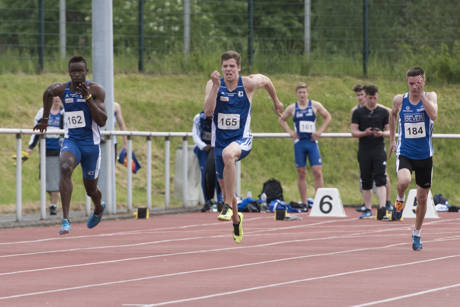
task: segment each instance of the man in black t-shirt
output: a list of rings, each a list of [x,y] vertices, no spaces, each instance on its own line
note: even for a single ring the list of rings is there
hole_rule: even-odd
[[[384,207],[386,199],[386,178],[385,174],[386,168],[386,156],[384,144],[384,137],[389,137],[389,112],[384,108],[377,105],[378,95],[378,88],[372,84],[364,87],[366,103],[364,107],[359,108],[354,111],[352,115],[351,132],[353,137],[359,138],[358,160],[360,168],[360,175],[362,183],[363,194],[363,199],[366,209],[359,218],[366,218],[372,216],[372,186],[374,180],[376,185],[376,192],[379,202],[379,207]]]

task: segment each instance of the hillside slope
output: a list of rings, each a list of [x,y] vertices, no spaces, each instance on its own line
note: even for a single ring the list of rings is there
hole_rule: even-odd
[[[151,131],[191,131],[193,116],[202,109],[205,84],[208,78],[207,74],[154,76],[137,74],[115,75],[115,100],[121,104],[125,120],[129,130]],[[350,110],[356,103],[351,87],[357,83],[375,83],[380,89],[380,103],[390,106],[393,96],[406,90],[405,80],[362,80],[346,77],[341,78],[317,76],[270,75],[285,106],[295,101],[295,85],[301,81],[308,82],[310,89],[310,98],[321,102],[330,112],[333,118],[327,132],[349,132]],[[250,156],[242,161],[242,191],[244,196],[249,189],[254,196],[259,193],[265,180],[274,176],[282,182],[286,200],[298,200],[292,142],[288,139],[256,139]],[[40,107],[43,90],[51,83],[66,81],[69,77],[64,74],[25,75],[21,74],[2,74],[0,78],[0,120],[2,128],[31,128],[35,114]],[[360,203],[358,164],[356,160],[357,139],[320,139],[319,144],[323,159],[324,182],[326,186],[339,188],[343,203]],[[441,193],[448,198],[451,204],[460,204],[460,196],[456,192],[460,170],[460,154],[458,140],[435,140],[434,172],[433,194]],[[460,95],[460,88],[450,85],[427,85],[427,89],[438,92],[439,116],[435,124],[435,133],[460,133],[459,123],[460,107],[456,100]],[[1,183],[0,188],[0,206],[11,207],[15,204],[15,170],[9,157],[15,153],[15,137],[11,135],[0,135],[4,158],[0,160]],[[255,94],[252,115],[252,132],[283,132],[272,109],[272,105],[266,91],[260,90]],[[39,202],[38,161],[38,150],[23,167],[23,200],[25,204],[35,207]],[[153,143],[153,199],[156,205],[162,205],[164,194],[164,141],[156,138]],[[139,205],[145,204],[145,169],[134,177],[134,204]],[[74,176],[74,202],[81,205],[84,201],[80,170],[76,169]],[[124,169],[120,165],[117,169],[119,186],[117,199],[120,204],[126,202],[125,179]],[[134,138],[134,149],[141,162],[145,160],[145,139]],[[181,140],[177,138],[172,140],[171,155],[171,172],[175,169],[175,151]],[[394,156],[388,162],[394,197],[396,185],[394,166]],[[307,170],[308,196],[313,196],[311,171]],[[27,146],[29,135],[23,138],[23,147]]]

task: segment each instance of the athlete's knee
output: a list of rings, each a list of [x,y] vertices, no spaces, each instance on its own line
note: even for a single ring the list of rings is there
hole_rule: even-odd
[[[322,169],[321,167],[313,166],[312,169],[313,175],[314,177],[319,179],[322,178]]]
[[[304,167],[300,167],[302,168],[297,168],[297,171],[299,180],[305,179],[306,177],[306,168]]]
[[[230,150],[224,150],[222,153],[222,158],[224,162],[224,164],[228,164],[235,163],[237,159],[237,155]]]
[[[68,177],[72,175],[73,168],[73,164],[72,161],[68,160],[65,160],[60,162],[61,176]]]
[[[426,205],[428,197],[425,193],[416,193],[418,194],[417,197],[417,205],[427,206]]]
[[[411,174],[409,170],[407,169],[400,169],[397,174],[398,184],[406,185],[410,185],[409,184],[411,180]]]

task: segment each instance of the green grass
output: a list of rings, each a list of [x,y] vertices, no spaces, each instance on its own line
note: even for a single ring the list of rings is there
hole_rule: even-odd
[[[128,129],[144,131],[191,131],[193,116],[202,109],[205,86],[209,73],[155,75],[117,73],[115,77],[115,100],[121,104]],[[295,100],[295,85],[300,81],[308,82],[310,89],[310,98],[320,101],[330,112],[333,117],[327,132],[349,132],[349,111],[356,103],[351,87],[357,83],[373,83],[379,86],[381,103],[390,107],[393,96],[406,90],[405,81],[399,78],[362,80],[358,78],[314,75],[305,77],[297,74],[270,74],[280,98],[286,106]],[[242,194],[251,189],[253,195],[259,194],[264,181],[272,177],[278,178],[282,183],[286,200],[299,200],[296,182],[296,171],[293,160],[293,147],[290,139],[255,139],[252,153],[242,161]],[[0,119],[2,128],[31,128],[35,114],[40,107],[43,90],[52,82],[62,82],[68,79],[67,74],[47,73],[39,75],[28,75],[20,73],[6,73],[0,75]],[[338,187],[343,203],[360,203],[358,164],[356,160],[357,139],[326,139],[319,140],[323,161],[324,182],[327,187]],[[433,194],[441,193],[448,198],[450,204],[460,204],[460,196],[456,191],[458,184],[457,179],[460,172],[458,140],[435,140],[433,183]],[[429,84],[426,89],[438,92],[439,117],[435,123],[435,133],[459,133],[458,126],[460,107],[456,98],[460,96],[460,90],[456,85]],[[0,207],[14,209],[15,199],[15,171],[10,156],[15,153],[15,135],[0,135],[4,158],[0,160]],[[253,99],[252,132],[283,132],[272,109],[272,104],[265,90],[259,90]],[[39,208],[38,153],[37,147],[30,160],[23,165],[23,201],[26,208]],[[155,206],[162,206],[164,197],[164,139],[153,139],[152,197]],[[145,168],[133,177],[133,206],[145,205]],[[124,167],[117,165],[117,201],[120,206],[126,205],[126,173]],[[73,209],[84,204],[84,193],[81,181],[81,172],[79,168],[74,172],[74,191],[72,205]],[[144,166],[146,146],[144,138],[134,138],[134,151]],[[181,138],[173,138],[171,144],[171,188],[174,189],[175,156],[176,148],[181,142]],[[394,156],[388,162],[394,197],[396,185],[394,166]],[[307,181],[309,198],[313,196],[311,173],[308,169]],[[181,203],[174,198],[172,190],[172,205],[177,206]],[[23,147],[27,146],[29,136],[24,136]],[[211,64],[202,64],[206,67]]]

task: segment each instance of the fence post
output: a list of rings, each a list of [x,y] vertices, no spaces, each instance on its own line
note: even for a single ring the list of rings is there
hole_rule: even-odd
[[[16,219],[18,222],[22,220],[22,143],[21,134],[19,133],[17,134],[16,135]]]
[[[182,155],[183,161],[183,184],[182,188],[183,198],[183,203],[184,207],[186,206],[187,202],[187,197],[188,175],[188,147],[187,138],[185,135],[183,138],[183,143],[182,147],[183,151],[183,157]]]
[[[190,51],[190,0],[184,0],[184,54],[185,56],[189,55]]]
[[[65,59],[66,57],[66,0],[60,0],[59,3],[59,39],[60,51],[61,59]]]
[[[45,219],[46,217],[46,139],[45,135],[40,135],[40,203],[41,215],[41,219]]]
[[[126,136],[128,140],[127,153],[127,207],[128,207],[127,211],[130,212],[132,211],[132,140],[131,135]]]
[[[152,151],[151,146],[152,148],[151,142],[152,144],[151,137],[152,136],[148,136],[147,139],[147,157],[146,174],[147,178],[146,183],[147,181],[147,206],[149,210],[152,208],[151,191],[152,180],[151,179],[151,170],[152,158],[151,160]]]
[[[105,152],[106,161],[105,165],[106,167],[104,174],[106,176],[105,181],[106,206],[108,206],[110,214],[116,214],[117,210],[116,206],[113,200],[113,195],[112,188],[114,188],[113,181],[113,175],[112,177],[113,171],[112,172],[113,164],[113,159],[112,161],[114,155],[113,151],[112,136],[110,135],[106,135]]]
[[[39,68],[39,72],[42,72],[44,67],[44,54],[45,36],[44,31],[45,33],[44,16],[44,6],[45,8],[44,0],[39,0],[39,39],[38,46]]]
[[[363,73],[366,78],[367,76],[367,66],[369,50],[368,33],[368,13],[369,5],[368,0],[363,0]]]
[[[169,209],[170,197],[170,143],[169,136],[168,136],[166,137],[165,138],[165,209]]]
[[[248,38],[248,59],[249,67],[251,68],[253,64],[253,58],[254,50],[253,52],[254,32],[254,1],[252,0],[248,0],[248,25],[249,29]]]
[[[304,52],[307,57],[311,56],[310,55],[311,45],[310,46],[311,40],[311,27],[310,29],[311,23],[311,1],[309,0],[304,0],[304,15],[305,13],[304,20]]]
[[[138,16],[138,21],[139,41],[138,51],[139,55],[138,64],[138,68],[139,72],[144,72],[144,1],[146,0],[137,0],[139,1]]]

